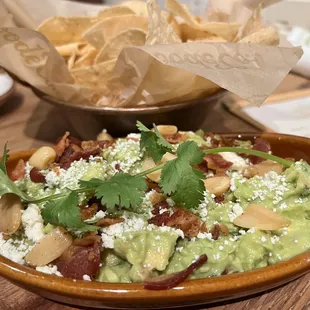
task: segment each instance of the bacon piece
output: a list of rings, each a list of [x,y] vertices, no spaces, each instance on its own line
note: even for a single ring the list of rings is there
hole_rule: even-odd
[[[255,141],[253,148],[253,150],[261,151],[267,153],[271,151],[271,147],[268,141],[265,140],[260,138],[257,138]],[[261,162],[265,160],[266,159],[257,156],[251,155],[248,156],[248,157],[252,164],[256,164]]]
[[[200,232],[202,233],[206,233],[208,230],[206,222],[202,223],[202,224],[200,228]]]
[[[100,261],[101,241],[99,241],[90,246],[83,246],[71,245],[55,262],[55,264],[63,276],[66,277],[79,280],[83,280],[83,275],[88,275],[92,281],[99,270]]]
[[[144,289],[153,290],[167,290],[172,288],[176,286],[184,281],[197,269],[207,262],[208,258],[206,254],[202,254],[197,260],[184,270],[180,272],[154,277],[145,281],[144,281],[143,285]]]
[[[92,204],[88,206],[84,206],[80,207],[80,212],[82,221],[84,221],[93,217],[97,213],[98,209],[98,205],[95,203]]]
[[[9,173],[9,178],[13,181],[21,180],[25,178],[25,163],[23,159],[20,159],[13,170],[10,172]]]
[[[97,221],[95,225],[98,226],[102,227],[106,227],[123,222],[124,222],[125,219],[123,218],[106,217],[105,217],[103,218],[98,221]]]
[[[224,171],[230,168],[233,164],[233,163],[224,159],[221,155],[217,154],[208,154],[204,156],[204,160],[207,162],[208,168],[218,171]]]
[[[212,238],[215,240],[219,240],[218,239],[221,234],[228,235],[229,231],[227,227],[223,224],[216,224],[211,228],[210,233],[212,234]]]
[[[77,152],[73,150],[72,146],[69,146],[59,160],[59,164],[61,168],[66,169],[68,169],[70,166],[72,162],[77,161],[81,159],[87,159],[91,156],[95,156],[99,154],[100,154],[101,150],[98,148],[82,150],[83,151],[77,151]]]
[[[39,169],[34,167],[30,171],[30,175],[29,175],[32,182],[37,183],[44,183],[44,184],[46,183],[46,179],[44,175],[41,173]]]
[[[169,143],[174,144],[180,143],[180,142],[184,141],[183,135],[182,135],[178,132],[172,135],[165,135],[164,137]]]
[[[54,147],[54,149],[56,153],[57,157],[56,158],[56,162],[61,157],[65,150],[69,145],[69,140],[68,138],[70,134],[71,133],[67,131],[63,136],[59,139]]]
[[[80,246],[91,246],[101,241],[101,237],[97,235],[97,234],[95,231],[94,233],[90,233],[82,238],[78,238],[73,241],[73,245]]]
[[[216,203],[222,203],[225,199],[224,195],[220,195],[222,196],[216,196],[214,199]]]
[[[146,180],[145,178],[149,192],[150,190],[154,190],[159,193],[162,192],[161,188],[159,187],[157,183],[150,180],[150,179],[146,178]]]
[[[224,269],[224,270],[221,275],[227,275],[228,273],[228,269]]]
[[[209,172],[207,161],[203,161],[203,162],[196,166],[194,166],[194,168],[206,174]]]
[[[152,210],[152,214],[156,215],[160,214],[160,210],[167,209],[169,209],[169,203],[168,205],[167,201],[162,201],[158,203],[157,202],[154,206],[154,209]]]
[[[81,143],[83,143],[78,139],[74,137],[70,136],[69,137],[69,144],[71,145],[75,145],[81,147]]]
[[[115,144],[115,140],[100,140],[102,141],[98,141],[98,144],[101,149],[105,149],[110,147],[114,145]]]
[[[228,138],[222,136],[216,135],[210,132],[206,132],[204,136],[205,140],[209,140],[211,144],[211,147],[209,148],[215,148],[219,147],[232,146],[234,145],[234,139]]]
[[[200,228],[200,221],[198,217],[189,211],[182,208],[176,208],[175,212],[171,216],[169,210],[162,213],[158,212],[155,216],[147,221],[151,224],[154,224],[158,226],[167,226],[172,227],[183,230],[185,236],[190,237],[194,237],[198,235]]]

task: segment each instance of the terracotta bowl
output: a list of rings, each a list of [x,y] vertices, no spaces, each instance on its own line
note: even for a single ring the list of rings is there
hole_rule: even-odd
[[[0,275],[19,286],[47,298],[57,301],[78,306],[117,309],[147,308],[182,307],[204,304],[247,296],[256,293],[262,292],[293,280],[310,271],[310,251],[286,261],[268,267],[246,272],[211,278],[187,281],[175,288],[167,291],[145,291],[140,284],[114,284],[94,282],[76,281],[43,274],[27,267],[22,266],[0,256]],[[263,138],[270,142],[274,154],[283,157],[292,157],[309,161],[310,153],[310,139],[294,136],[275,134],[262,134]],[[34,150],[13,153],[8,163],[8,170],[12,169],[19,158],[28,159]],[[241,134],[244,139],[253,139],[256,134]],[[228,137],[235,137],[235,134]]]
[[[196,130],[200,128],[208,115],[208,111],[213,108],[217,101],[223,97],[228,92],[224,90],[215,90],[207,97],[175,104],[168,104],[159,106],[137,107],[132,108],[128,107],[121,108],[89,106],[85,105],[78,105],[56,99],[33,88],[33,92],[43,101],[62,109],[64,116],[70,124],[82,139],[87,140],[93,139],[104,127],[111,134],[115,136],[120,136],[137,131],[136,124],[137,120],[141,121],[145,126],[151,127],[153,123],[165,125],[175,125],[181,130]]]

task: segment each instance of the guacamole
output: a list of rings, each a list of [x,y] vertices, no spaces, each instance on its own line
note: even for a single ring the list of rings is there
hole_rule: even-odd
[[[206,254],[209,260],[191,274],[189,278],[196,279],[247,271],[268,266],[293,257],[310,249],[310,193],[310,166],[304,161],[296,161],[287,168],[281,165],[275,166],[274,162],[268,164],[271,168],[266,170],[266,160],[231,152],[223,152],[214,157],[206,155],[201,163],[193,165],[205,179],[219,180],[223,182],[215,188],[208,187],[206,181],[202,198],[199,204],[186,209],[182,203],[175,201],[172,196],[162,190],[161,183],[154,174],[149,173],[145,179],[147,186],[138,205],[127,203],[120,198],[119,204],[112,208],[107,198],[98,199],[101,190],[108,196],[110,189],[126,191],[124,184],[104,183],[96,191],[88,190],[82,191],[84,182],[106,182],[119,173],[130,175],[140,175],[145,169],[145,162],[150,159],[149,153],[140,144],[141,134],[131,134],[126,137],[114,140],[105,145],[92,141],[96,148],[92,155],[78,158],[73,160],[66,169],[63,164],[65,151],[53,164],[38,170],[45,182],[37,182],[33,177],[33,167],[30,161],[26,163],[24,176],[13,183],[30,198],[37,199],[37,203],[24,203],[22,213],[20,229],[8,234],[0,232],[0,254],[18,263],[31,265],[39,271],[77,279],[123,283],[140,282],[162,275],[168,275],[185,270],[202,255]],[[60,225],[70,234],[70,243],[63,254],[42,265],[33,263],[29,256],[35,247]],[[179,146],[186,141],[194,141],[201,150],[232,145],[252,149],[256,142],[246,141],[239,139],[228,142],[217,135],[206,135],[200,131],[196,133],[179,131],[172,136],[162,136],[173,145],[171,153],[175,154]],[[235,220],[245,214],[248,207],[253,204],[269,210],[269,214],[274,213],[289,224],[275,229],[260,229],[259,225],[250,227],[235,224]],[[45,214],[47,209],[51,207],[50,202],[41,202],[47,197],[54,197],[60,201],[74,190],[78,192],[77,199],[78,208],[67,212],[67,222],[58,222]],[[68,219],[77,209],[81,214],[81,220],[85,226],[69,226]],[[81,266],[77,261],[85,259],[85,251],[94,258],[91,267]],[[60,212],[65,208],[70,208],[72,200],[54,205],[54,212]],[[85,151],[81,143],[78,150],[81,154]],[[97,230],[88,227],[92,225],[97,226]],[[128,196],[133,195],[129,190]]]

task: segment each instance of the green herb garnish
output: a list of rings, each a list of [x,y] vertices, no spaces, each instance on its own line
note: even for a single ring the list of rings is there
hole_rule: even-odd
[[[6,174],[7,174],[6,163],[6,162],[9,158],[9,150],[7,148],[7,142],[4,146],[3,154],[0,162],[0,170],[1,170]]]

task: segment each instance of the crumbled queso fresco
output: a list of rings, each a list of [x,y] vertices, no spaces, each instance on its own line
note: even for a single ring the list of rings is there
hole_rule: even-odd
[[[64,256],[60,256],[43,266],[32,266],[38,271],[50,275],[62,276],[87,281],[116,282],[139,282],[156,275],[176,273],[185,269],[202,255],[207,254],[210,267],[197,269],[190,277],[194,279],[221,275],[225,272],[232,273],[246,271],[264,267],[292,257],[310,249],[310,221],[309,216],[310,208],[309,191],[310,169],[307,163],[300,161],[279,173],[272,170],[250,177],[244,171],[253,165],[249,159],[232,152],[219,153],[223,160],[231,162],[231,166],[222,172],[212,168],[204,172],[207,180],[221,176],[228,180],[224,189],[218,192],[206,185],[201,202],[185,210],[176,198],[164,194],[157,182],[148,180],[148,188],[138,206],[126,208],[117,205],[111,208],[91,191],[79,192],[81,188],[80,180],[85,181],[96,179],[100,181],[109,180],[119,172],[135,175],[143,171],[143,163],[148,157],[146,151],[140,149],[140,134],[130,134],[101,149],[99,154],[75,161],[66,169],[57,163],[39,171],[45,177],[45,183],[34,182],[31,177],[32,167],[28,161],[25,166],[25,178],[14,182],[19,189],[36,200],[52,195],[60,197],[73,190],[77,190],[78,210],[83,216],[83,222],[93,226],[101,225],[98,231],[90,233],[86,230],[65,228],[72,238],[68,252],[73,266],[77,265],[76,270],[67,266]],[[46,202],[24,204],[21,214],[21,224],[19,229],[10,236],[0,233],[0,254],[17,263],[31,265],[27,259],[32,250],[44,241],[46,237],[57,229],[57,224],[46,222],[43,210],[49,206]],[[242,218],[250,205],[259,205],[289,224],[267,230],[259,227],[260,219],[251,219],[253,226],[242,224]],[[211,147],[213,138],[202,136],[193,132],[179,132],[183,139],[172,145],[175,151],[184,140],[194,141],[203,149]],[[75,262],[86,257],[96,257],[96,268],[78,270],[82,265]],[[72,242],[74,247],[84,247],[77,259],[72,249]],[[95,246],[91,241],[94,236],[101,247],[99,254],[94,250]],[[68,205],[60,205],[55,208],[69,208],[66,216],[70,218],[70,204],[73,198]],[[175,216],[180,209],[184,212],[180,217]],[[85,247],[91,252],[85,256]],[[87,238],[86,246],[80,242]]]

